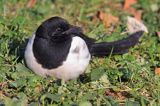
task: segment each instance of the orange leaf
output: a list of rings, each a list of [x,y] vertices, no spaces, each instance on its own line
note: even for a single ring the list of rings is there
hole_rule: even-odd
[[[27,5],[28,9],[29,8],[33,7],[36,3],[36,0],[30,0]]]
[[[138,11],[134,8],[130,7],[130,9],[129,7],[127,11],[129,11],[137,20],[141,20],[141,17],[142,11]]]
[[[119,18],[114,16],[110,14],[107,14],[101,11],[100,10],[98,17],[102,22],[103,20],[104,26],[105,28],[109,27],[113,24],[115,24],[119,22]]]
[[[132,5],[138,2],[136,1],[138,0],[125,0],[125,2],[123,8],[125,10],[131,13],[137,20],[141,20],[141,16],[142,12],[140,11],[138,11],[132,7],[130,6]]]
[[[160,68],[156,68],[155,70],[155,74],[156,74],[160,75]]]
[[[138,0],[125,0],[124,7],[122,8],[126,9],[130,8],[130,6],[138,2],[136,1]]]

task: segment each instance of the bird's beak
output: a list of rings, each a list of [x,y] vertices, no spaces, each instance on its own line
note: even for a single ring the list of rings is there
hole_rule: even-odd
[[[70,27],[71,28],[66,31],[62,33],[64,34],[68,34],[66,35],[72,34],[76,34],[83,31],[82,30],[80,27],[74,26],[73,25]]]

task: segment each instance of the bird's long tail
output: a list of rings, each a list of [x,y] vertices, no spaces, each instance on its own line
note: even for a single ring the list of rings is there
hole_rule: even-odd
[[[144,32],[148,33],[147,27],[142,23],[134,18],[130,17],[127,17],[127,27],[129,31],[127,32],[129,32],[129,36],[127,38],[120,40],[112,42],[105,42],[97,43],[93,43],[90,49],[91,55],[94,56],[105,56],[111,54],[123,54],[127,52],[128,52],[129,48],[130,48],[134,46],[138,43],[139,39],[143,34]]]
[[[134,33],[130,35],[128,35],[130,36],[124,39],[112,42],[106,42],[94,43],[91,47],[90,51],[92,56],[101,56],[99,57],[103,56],[106,56],[110,54],[123,54],[127,52],[128,52],[129,48],[133,47],[134,46],[138,43],[139,39],[143,34],[144,31],[139,31]]]

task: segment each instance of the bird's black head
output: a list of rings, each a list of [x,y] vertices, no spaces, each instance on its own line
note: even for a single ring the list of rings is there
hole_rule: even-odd
[[[81,33],[81,29],[80,28],[69,24],[65,19],[58,17],[52,17],[43,22],[38,28],[36,32],[36,36],[34,40],[33,47],[33,52],[36,59],[38,63],[42,65],[42,67],[49,69],[56,68],[62,65],[63,61],[65,61],[68,55],[71,45],[73,36],[77,36]]]
[[[66,20],[60,17],[59,17],[55,16],[57,17],[52,17],[42,23],[38,28],[36,32],[36,37],[39,37],[47,39],[55,40],[55,41],[60,38],[61,39],[66,37],[67,36],[65,32],[68,30],[69,30],[69,29],[71,26]]]

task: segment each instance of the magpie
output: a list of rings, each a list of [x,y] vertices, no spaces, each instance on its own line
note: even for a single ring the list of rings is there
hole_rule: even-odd
[[[134,46],[138,43],[140,37],[143,35],[144,31],[142,30],[136,32],[129,35],[128,37],[121,40],[110,42],[104,42],[96,43],[96,40],[85,35],[80,27],[75,26],[68,23],[68,21],[60,17],[56,16],[48,19],[41,24],[33,35],[29,40],[25,50],[25,61],[28,68],[29,68],[37,74],[44,77],[51,76],[55,77],[57,79],[62,79],[66,81],[69,80],[78,78],[80,75],[84,73],[91,59],[91,57],[97,56],[99,57],[103,57],[109,55],[112,51],[112,54],[123,54],[128,52],[129,48],[133,47]]]

